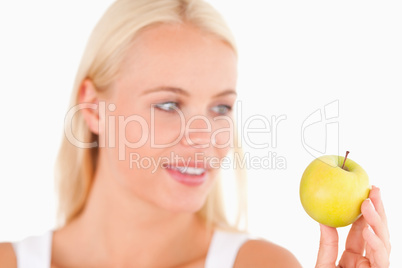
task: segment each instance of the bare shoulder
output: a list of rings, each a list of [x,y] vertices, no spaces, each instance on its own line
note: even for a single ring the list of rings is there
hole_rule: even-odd
[[[271,242],[262,239],[260,240],[250,240],[243,244],[238,253],[235,263],[234,267],[237,268],[249,267],[260,268],[266,267],[287,268],[295,268],[302,267],[295,257],[291,252],[284,248]]]
[[[11,243],[0,243],[0,268],[17,268],[17,262],[15,254]]]

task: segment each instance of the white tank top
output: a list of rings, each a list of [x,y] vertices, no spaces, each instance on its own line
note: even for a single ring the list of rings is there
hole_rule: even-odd
[[[250,235],[243,233],[238,233],[215,230],[211,241],[206,260],[205,268],[232,268],[233,266],[238,252],[243,243],[250,239]],[[12,243],[17,259],[17,268],[50,268],[51,264],[51,248],[53,231],[49,231],[39,236],[32,236],[20,241]]]

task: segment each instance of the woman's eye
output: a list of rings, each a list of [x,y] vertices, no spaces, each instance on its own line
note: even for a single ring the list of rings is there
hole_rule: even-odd
[[[216,114],[224,115],[228,113],[232,110],[232,107],[227,105],[218,105],[212,108],[213,112],[218,113]]]
[[[154,104],[155,107],[161,110],[172,112],[170,111],[176,111],[179,107],[178,108],[178,103],[176,102],[163,102],[165,103]]]

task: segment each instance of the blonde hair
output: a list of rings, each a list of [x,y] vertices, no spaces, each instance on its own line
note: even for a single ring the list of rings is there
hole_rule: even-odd
[[[163,23],[171,23],[176,24],[189,23],[201,30],[212,34],[229,44],[237,54],[237,49],[231,32],[220,15],[207,3],[201,0],[117,0],[106,12],[96,26],[91,35],[79,67],[73,89],[70,106],[72,108],[78,104],[78,94],[83,80],[87,78],[91,80],[99,91],[104,91],[117,78],[121,64],[136,35],[144,28]],[[59,227],[67,224],[81,213],[85,205],[93,181],[98,151],[97,147],[89,148],[80,148],[69,141],[68,137],[64,135],[56,164],[56,184],[58,195],[58,215],[57,223]],[[239,202],[237,220],[235,224],[230,224],[225,213],[222,198],[220,179],[218,178],[203,207],[198,213],[205,219],[208,225],[226,229],[239,230],[239,225],[246,212],[246,204],[244,198],[239,198]],[[97,136],[90,131],[81,114],[77,113],[71,120],[71,127],[77,140],[87,143],[97,140]],[[241,197],[245,196],[245,177],[242,173],[237,179]],[[235,147],[234,151],[241,154],[240,149]]]

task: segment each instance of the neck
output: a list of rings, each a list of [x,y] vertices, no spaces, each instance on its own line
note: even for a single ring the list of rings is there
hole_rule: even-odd
[[[99,256],[99,259],[91,261],[95,266],[106,263],[110,266],[117,267],[126,267],[128,263],[135,267],[163,267],[160,263],[154,263],[162,260],[165,267],[169,262],[173,266],[189,261],[188,258],[195,259],[206,255],[212,234],[206,230],[202,220],[195,213],[179,213],[165,210],[138,198],[112,179],[108,170],[100,170],[96,174],[84,211],[73,221],[69,225],[68,237],[75,238],[78,243],[85,246],[85,250],[89,250],[84,255]],[[199,251],[195,250],[188,245],[200,245]],[[98,165],[106,167],[108,165]]]

